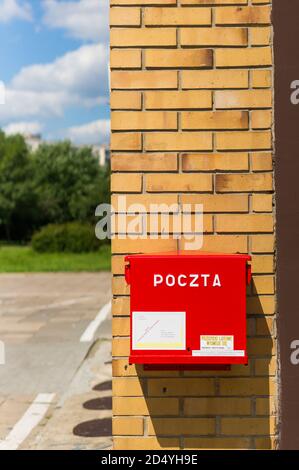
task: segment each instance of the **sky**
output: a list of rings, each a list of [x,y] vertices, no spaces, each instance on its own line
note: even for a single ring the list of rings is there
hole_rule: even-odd
[[[110,129],[108,64],[109,56],[109,35],[108,22],[109,0],[0,0],[0,80],[5,85],[5,103],[0,105],[0,126],[7,134],[22,133],[41,133],[43,139],[53,141],[69,139],[78,144],[99,144],[108,142]]]

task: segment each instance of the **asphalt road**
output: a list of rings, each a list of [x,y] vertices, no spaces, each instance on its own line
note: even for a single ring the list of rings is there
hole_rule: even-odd
[[[55,416],[66,408],[69,414],[75,416],[74,408],[85,409],[80,405],[85,395],[94,393],[90,387],[100,381],[109,381],[109,348],[111,333],[111,324],[109,312],[105,321],[99,326],[94,339],[84,342],[80,341],[93,320],[99,316],[99,311],[111,299],[110,284],[111,277],[109,273],[90,273],[58,274],[16,274],[0,275],[0,340],[5,344],[5,364],[0,366],[0,448],[77,448],[88,448],[88,437],[94,437],[90,448],[97,448],[99,440],[84,430],[73,439],[75,426],[83,419],[78,411],[75,421],[60,427],[60,438],[56,439],[55,425],[50,434],[45,432],[45,426],[55,421]],[[106,363],[90,366],[89,352],[94,340],[98,338],[97,347],[105,350]],[[109,434],[106,428],[105,433]]]

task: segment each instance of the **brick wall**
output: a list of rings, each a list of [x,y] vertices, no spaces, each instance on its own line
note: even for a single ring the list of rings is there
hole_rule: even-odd
[[[140,202],[148,206],[153,202],[204,203],[204,251],[249,252],[253,258],[253,282],[248,292],[248,343],[250,359],[248,367],[234,365],[230,372],[195,371],[189,372],[146,372],[128,364],[129,342],[129,290],[124,281],[124,254],[132,253],[176,250],[176,240],[136,240],[114,239],[113,244],[113,395],[113,428],[115,449],[202,448],[274,448],[276,439],[276,373],[274,221],[272,139],[272,56],[271,1],[262,0],[111,0],[111,15],[112,201],[117,206],[116,196],[126,194],[128,203]],[[184,249],[183,239],[179,246]]]

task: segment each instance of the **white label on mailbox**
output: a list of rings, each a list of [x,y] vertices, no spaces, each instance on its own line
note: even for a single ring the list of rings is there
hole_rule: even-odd
[[[201,335],[200,338],[200,350],[204,351],[205,350],[221,350],[232,351],[234,348],[234,336],[232,335]]]
[[[233,351],[221,349],[209,349],[204,350],[197,350],[199,351],[193,350],[192,352],[192,356],[207,357],[232,357],[236,356],[239,357],[245,357],[245,351],[243,350],[233,350]]]
[[[136,312],[132,312],[132,350],[186,350],[186,312]]]

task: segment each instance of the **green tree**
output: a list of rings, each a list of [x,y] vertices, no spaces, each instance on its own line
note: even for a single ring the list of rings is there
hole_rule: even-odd
[[[94,215],[96,206],[103,202],[108,202],[110,197],[110,167],[101,168],[90,147],[76,148],[69,142],[42,145],[35,153],[30,153],[22,136],[18,135],[9,137],[0,131],[0,238],[16,240],[28,240],[34,231],[44,225],[52,223],[62,223],[74,221],[90,222],[95,223]]]
[[[36,196],[33,190],[33,170],[26,145],[23,138],[19,135],[13,136],[6,136],[0,130],[0,226],[7,239],[18,239],[22,231],[24,236],[29,235],[28,232],[32,231],[32,227],[35,225],[36,211]]]
[[[89,221],[94,220],[94,212],[97,205],[102,202],[107,200],[109,196],[109,173],[107,169],[101,169],[97,160],[89,147],[77,148],[72,146],[70,142],[62,142],[62,143],[42,145],[33,156],[34,180],[35,191],[38,196],[39,207],[42,220],[42,224],[55,223],[62,223],[70,221]]]

